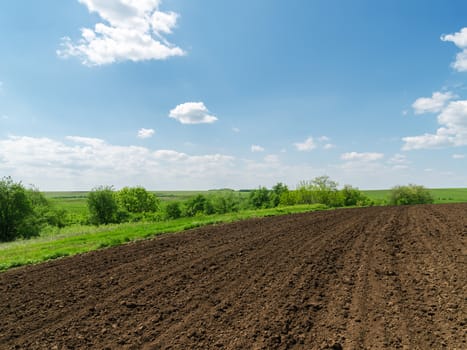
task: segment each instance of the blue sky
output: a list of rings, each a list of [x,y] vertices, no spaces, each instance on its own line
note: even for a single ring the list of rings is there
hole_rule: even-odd
[[[44,190],[87,190],[98,185],[141,185],[153,190],[231,188],[250,188],[284,182],[292,188],[300,181],[326,174],[342,184],[351,184],[364,189],[391,187],[398,184],[415,183],[431,187],[467,187],[467,20],[467,2],[458,0],[441,1],[251,0],[224,1],[212,0],[59,0],[30,1],[18,0],[0,2],[0,176],[9,176]]]

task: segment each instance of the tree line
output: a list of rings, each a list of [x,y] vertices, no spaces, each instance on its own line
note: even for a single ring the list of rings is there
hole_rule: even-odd
[[[340,190],[337,183],[326,176],[321,176],[309,181],[301,181],[293,191],[284,184],[279,182],[270,189],[262,187],[246,192],[239,192],[231,190],[217,191],[210,195],[199,194],[184,201],[172,201],[162,204],[155,194],[142,187],[125,187],[117,191],[112,186],[100,186],[89,192],[87,198],[88,216],[84,224],[102,225],[127,222],[172,220],[184,217],[194,217],[198,215],[207,215],[233,213],[243,210],[253,210],[305,204],[321,204],[325,207],[331,208],[355,206],[370,206],[376,204],[357,188],[346,185]],[[30,238],[39,235],[43,227],[50,226],[61,228],[73,223],[68,218],[66,210],[52,206],[45,196],[37,188],[25,188],[21,183],[13,181],[10,176],[0,179],[0,241],[10,241],[20,238]],[[399,205],[433,203],[434,199],[428,190],[421,185],[395,186],[390,192],[389,205]]]

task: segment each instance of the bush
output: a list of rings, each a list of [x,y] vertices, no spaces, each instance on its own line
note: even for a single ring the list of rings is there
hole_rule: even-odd
[[[250,192],[249,198],[249,202],[254,209],[270,208],[271,204],[270,191],[265,187],[261,187],[257,189]]]
[[[271,205],[272,207],[276,207],[281,203],[281,199],[284,195],[285,198],[286,193],[290,193],[288,187],[284,184],[280,182],[273,186],[270,196]]]
[[[168,203],[165,209],[166,217],[168,219],[176,219],[180,218],[182,213],[179,202],[170,202],[172,203]]]
[[[9,177],[5,177],[0,180],[0,241],[11,241],[20,237],[27,238],[38,235],[40,230],[40,224],[32,203],[28,195],[27,190],[23,187],[21,183],[16,183]]]
[[[117,220],[118,207],[114,192],[113,187],[109,186],[101,186],[94,189],[88,194],[87,201],[88,206],[90,214],[90,220],[92,224],[100,225],[101,224],[108,224],[116,222]]]
[[[301,181],[298,185],[294,195],[296,204],[310,204],[319,203],[331,207],[339,207],[343,205],[343,201],[341,193],[337,190],[338,183],[330,179],[327,175],[317,177],[310,181]]]
[[[117,202],[120,208],[130,213],[145,213],[154,212],[159,209],[159,202],[156,196],[148,191],[142,187],[125,187],[117,192],[116,195]]]
[[[222,214],[234,212],[238,212],[240,210],[241,202],[241,198],[237,195],[230,191],[230,192],[219,193],[210,197],[210,201],[212,205],[214,212],[218,214]]]
[[[208,214],[212,214],[213,212],[212,208],[212,204],[208,201],[206,197],[200,194],[194,197],[193,197],[186,202],[185,207],[185,212],[186,216],[191,217],[204,213]]]
[[[357,188],[355,188],[350,185],[345,185],[343,189],[341,190],[341,194],[344,207],[345,206],[364,206],[369,205],[371,204],[371,200],[366,196]]]
[[[389,200],[389,204],[394,205],[401,205],[424,204],[430,204],[434,202],[434,199],[429,190],[422,186],[413,184],[410,184],[406,186],[398,186],[394,187],[391,191]]]

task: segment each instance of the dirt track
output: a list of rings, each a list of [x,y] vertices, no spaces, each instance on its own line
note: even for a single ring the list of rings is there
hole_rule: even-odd
[[[56,261],[0,274],[0,349],[345,349],[467,349],[467,271],[466,267],[467,205],[442,205],[388,208],[351,209],[252,220],[226,225],[213,226]]]

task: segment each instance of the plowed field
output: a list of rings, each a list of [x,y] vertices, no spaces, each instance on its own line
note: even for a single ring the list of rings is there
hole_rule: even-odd
[[[288,349],[467,349],[467,272],[466,267],[467,205],[440,205],[434,206],[387,207],[340,210],[252,220],[230,224],[207,227],[24,268],[13,270],[0,274],[0,349]]]

